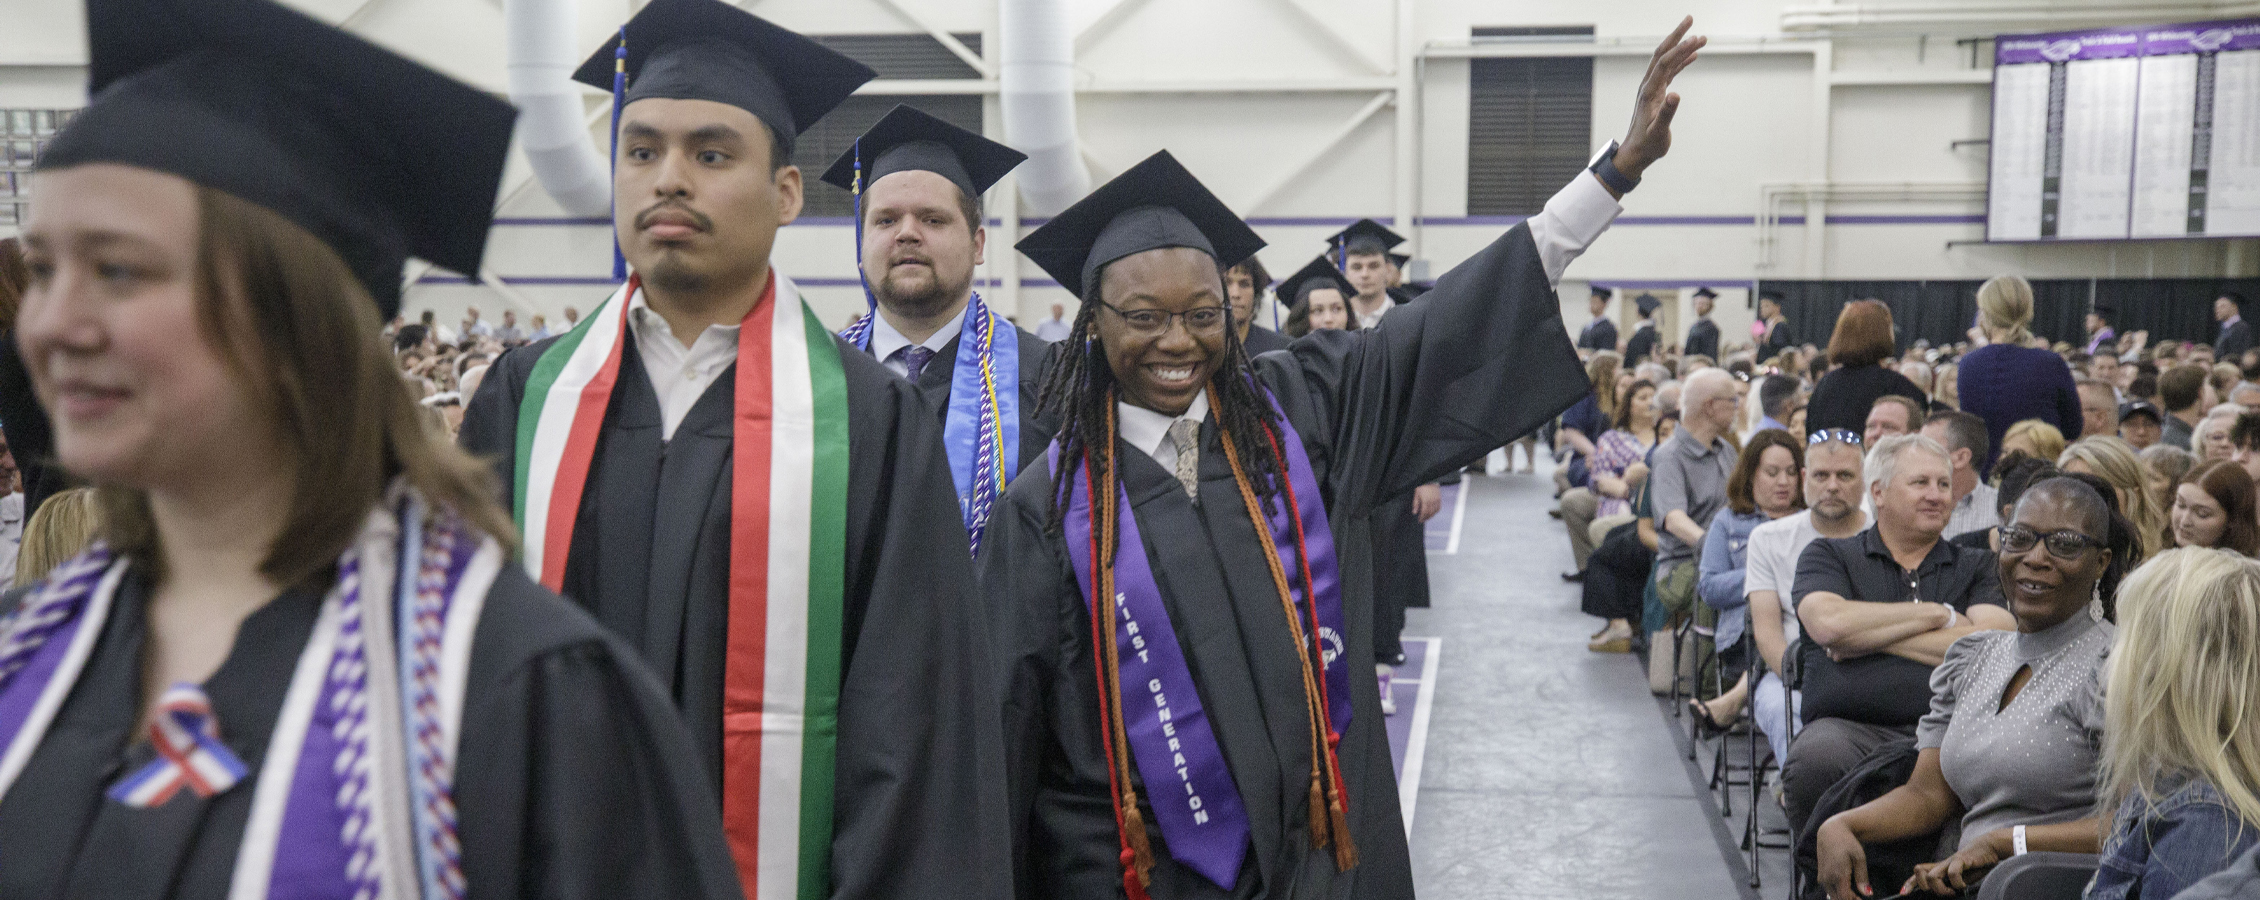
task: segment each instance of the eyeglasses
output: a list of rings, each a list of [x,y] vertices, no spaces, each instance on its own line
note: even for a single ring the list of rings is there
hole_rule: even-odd
[[[2087,549],[2105,547],[2105,542],[2084,534],[2068,530],[2042,534],[2026,526],[2002,526],[2000,533],[2002,550],[2012,553],[2030,552],[2035,546],[2044,543],[2050,555],[2060,560],[2071,561],[2079,559]]]
[[[1835,442],[1845,443],[1855,447],[1862,446],[1864,439],[1861,434],[1844,429],[1824,429],[1811,433],[1808,437],[1808,446],[1817,446],[1824,443]]]
[[[1121,318],[1135,334],[1155,336],[1165,333],[1175,319],[1182,318],[1188,331],[1196,336],[1222,332],[1227,318],[1227,306],[1202,307],[1178,313],[1171,313],[1156,309],[1125,310],[1101,300],[1093,300]]]

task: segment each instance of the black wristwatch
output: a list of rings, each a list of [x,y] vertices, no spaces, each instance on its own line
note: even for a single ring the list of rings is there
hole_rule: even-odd
[[[1614,158],[1621,145],[1618,141],[1612,140],[1597,156],[1590,169],[1603,183],[1620,196],[1631,192],[1639,185],[1640,179],[1628,176],[1616,167]]]

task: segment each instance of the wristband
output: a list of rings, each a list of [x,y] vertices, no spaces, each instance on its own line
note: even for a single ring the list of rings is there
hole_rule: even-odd
[[[1611,190],[1620,196],[1629,193],[1639,185],[1640,179],[1628,176],[1616,167],[1614,158],[1620,146],[1618,142],[1612,140],[1589,169]]]
[[[1949,621],[1945,627],[1948,628],[1954,628],[1959,618],[1957,611],[1947,604],[1941,603],[1940,605],[1948,610],[1949,614]]]
[[[2023,856],[2028,852],[2027,833],[2027,825],[2017,825],[2012,828],[2013,856]]]

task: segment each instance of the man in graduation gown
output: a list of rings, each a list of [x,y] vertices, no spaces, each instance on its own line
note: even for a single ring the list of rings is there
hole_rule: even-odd
[[[1038,417],[1040,386],[1051,344],[1021,329],[991,307],[972,289],[973,271],[984,259],[987,234],[983,225],[981,199],[986,190],[1026,158],[1024,154],[907,106],[898,106],[862,135],[825,173],[824,180],[856,194],[860,270],[872,310],[841,335],[895,373],[917,384],[940,415],[953,480],[975,550],[992,506],[1011,478],[1040,453],[1051,432]]]
[[[1395,268],[1390,250],[1408,239],[1371,219],[1362,219],[1328,238],[1328,246],[1356,291],[1349,304],[1351,313],[1360,329],[1372,328],[1395,306],[1411,299],[1391,291]]]
[[[457,898],[616,897],[729,899],[739,897],[710,791],[683,728],[633,650],[507,564],[501,544],[400,490],[373,506],[344,560],[397,559],[422,547],[427,568],[404,586],[391,565],[370,564],[358,576],[319,574],[260,602],[225,639],[226,655],[203,681],[151,694],[163,656],[200,651],[166,641],[183,633],[177,595],[152,564],[161,553],[94,550],[58,567],[40,590],[18,589],[0,598],[0,898],[416,896],[425,881],[453,885]],[[255,207],[322,243],[353,271],[376,305],[358,313],[373,324],[398,313],[401,270],[410,254],[459,271],[478,272],[515,113],[508,104],[301,14],[264,0],[91,0],[86,9],[94,99],[47,148],[35,178],[84,178],[95,168],[154,172]],[[118,302],[109,287],[59,273],[37,303],[51,328],[87,305]],[[81,267],[62,246],[90,221],[35,208],[26,225],[57,273]],[[259,365],[351,336],[293,334],[289,322],[263,321]],[[210,728],[210,740],[188,744],[150,737],[191,717]],[[353,503],[326,484],[295,484],[295,501],[305,504]],[[89,442],[86,415],[56,417],[56,433],[65,446]],[[332,403],[369,403],[342,379]],[[356,302],[295,294],[290,303]],[[411,627],[447,635],[435,642],[409,634]],[[336,433],[347,418],[309,427]]]
[[[505,355],[488,375],[462,423],[463,444],[494,459],[526,531],[525,566],[639,648],[679,704],[713,782],[747,897],[991,897],[1002,891],[1004,837],[989,789],[996,783],[994,713],[982,713],[986,642],[970,587],[970,556],[936,417],[916,387],[826,331],[769,261],[776,231],[800,212],[802,173],[788,162],[795,137],[874,75],[869,68],[719,0],[653,0],[627,24],[615,189],[617,240],[637,276],[569,333]],[[575,74],[584,83],[612,86],[617,38]]]
[[[1409,302],[1427,291],[1430,286],[1407,281],[1404,273],[1411,260],[1411,255],[1392,252],[1386,255],[1390,264],[1388,293],[1395,302],[1400,304]]]
[[[1612,290],[1594,283],[1589,290],[1589,312],[1592,318],[1581,330],[1576,345],[1582,356],[1590,357],[1591,353],[1603,351],[1614,352],[1618,350],[1618,331],[1614,323],[1606,315],[1607,305],[1613,294]]]
[[[1619,209],[1613,198],[1669,147],[1670,79],[1692,59],[1701,39],[1682,40],[1690,21],[1657,49],[1625,144],[1547,205],[1371,331],[1317,333],[1241,367],[1220,316],[1219,266],[1252,253],[1261,241],[1165,153],[1125,172],[1018,245],[1086,303],[1078,328],[1097,340],[1082,356],[1062,356],[1054,377],[1082,388],[1067,395],[1056,456],[1022,474],[983,547],[983,590],[997,605],[1021,897],[1411,898],[1410,864],[1374,682],[1349,676],[1374,650],[1364,554],[1336,552],[1371,540],[1369,516],[1380,500],[1429,481],[1536,427],[1589,391],[1552,296],[1562,269],[1605,229]]]
[[[1271,288],[1273,280],[1258,258],[1251,258],[1227,270],[1224,276],[1233,323],[1245,352],[1251,356],[1286,348],[1289,338],[1276,330],[1255,324],[1264,292]],[[1275,301],[1282,305],[1292,305],[1290,299],[1282,297]]]
[[[1660,338],[1654,319],[1654,314],[1660,306],[1660,301],[1651,294],[1640,294],[1634,302],[1640,317],[1631,334],[1625,339],[1624,362],[1628,368],[1650,360],[1656,353]]]
[[[1708,287],[1701,287],[1694,293],[1694,309],[1697,319],[1688,328],[1683,346],[1683,356],[1705,356],[1716,362],[1719,358],[1718,354],[1720,333],[1717,325],[1710,317],[1715,305],[1717,294]]]

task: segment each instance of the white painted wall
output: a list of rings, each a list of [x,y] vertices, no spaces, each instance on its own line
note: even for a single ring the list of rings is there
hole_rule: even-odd
[[[1990,89],[1968,78],[1969,51],[1954,41],[1998,32],[2251,13],[2252,2],[2086,0],[1834,3],[1890,13],[1917,5],[1960,7],[1957,22],[1916,21],[1836,32],[1784,31],[1785,0],[1518,0],[1408,0],[1401,34],[1398,0],[1065,0],[1081,10],[1079,122],[1094,178],[1105,179],[1163,147],[1171,150],[1272,241],[1261,257],[1276,272],[1291,271],[1322,248],[1321,237],[1359,216],[1389,220],[1399,211],[1400,179],[1415,252],[1437,274],[1497,237],[1508,225],[1464,215],[1468,61],[1448,56],[1476,25],[1594,24],[1602,50],[1651,44],[1687,11],[1720,44],[1680,80],[1684,100],[1673,153],[1628,200],[1621,223],[1570,270],[1561,291],[1571,326],[1584,322],[1585,282],[1598,281],[1683,299],[1695,283],[1745,287],[1754,278],[1971,278],[2011,272],[2034,277],[2260,274],[2260,242],[2033,246],[1961,245],[1981,238],[1981,199],[1985,148],[1949,144],[1986,136]],[[409,289],[407,309],[434,308],[451,321],[475,303],[490,317],[520,300],[553,317],[567,303],[589,309],[610,290],[592,283],[610,272],[609,229],[567,223],[519,163],[510,168],[488,267],[515,285],[509,295],[432,276]],[[449,0],[287,0],[490,91],[505,87],[499,4]],[[83,30],[73,0],[6,0],[0,36],[0,108],[73,106],[82,101]],[[995,8],[990,0],[760,0],[758,13],[809,33],[978,31],[994,54]],[[842,322],[863,304],[854,280],[850,227],[838,221],[796,224],[781,235],[776,256],[830,321]],[[1960,198],[1865,197],[1816,205],[1790,200],[1769,247],[1755,224],[1766,184],[1967,185]],[[1645,56],[1605,55],[1596,63],[1595,143],[1622,134]],[[986,289],[1033,320],[1065,296],[1023,261],[1020,274],[1039,283]],[[631,9],[630,0],[580,0],[581,42],[593,48]],[[1405,67],[1418,74],[1415,124],[1399,137],[1395,90]],[[1731,339],[1749,324],[1746,293],[1728,288],[1716,314]],[[986,276],[999,276],[1013,236],[994,230]],[[1387,102],[1334,145],[1323,143],[1379,95]],[[1799,223],[1809,212],[1861,218],[1814,227]],[[1761,44],[1817,47],[1793,52],[1750,52]],[[1002,130],[992,101],[988,126]]]

